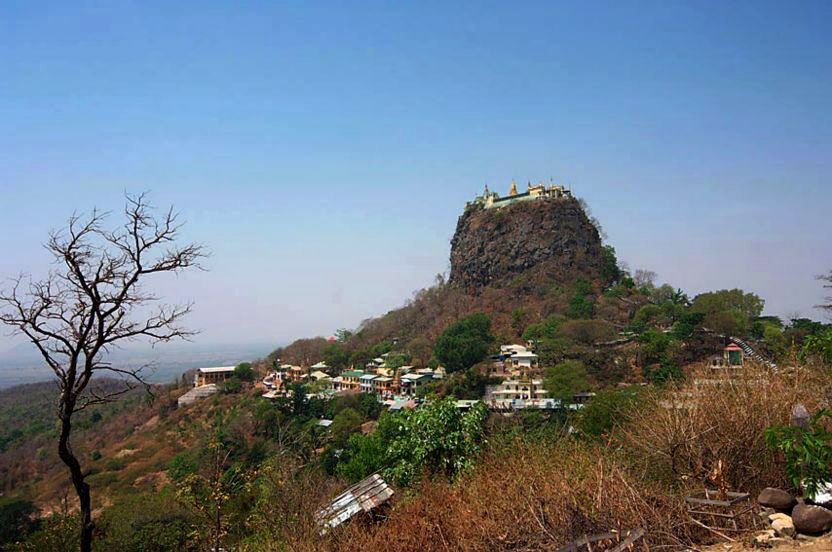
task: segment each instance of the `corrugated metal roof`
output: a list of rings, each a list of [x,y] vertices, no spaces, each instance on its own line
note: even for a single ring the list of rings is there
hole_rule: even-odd
[[[348,520],[357,514],[363,512],[367,513],[388,500],[393,496],[394,491],[378,474],[374,474],[352,486],[336,497],[329,506],[319,511],[316,517],[319,524],[323,526],[323,532],[335,527]]]

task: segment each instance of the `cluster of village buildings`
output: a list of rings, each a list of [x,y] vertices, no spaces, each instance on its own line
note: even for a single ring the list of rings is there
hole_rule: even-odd
[[[394,367],[387,364],[388,354],[369,361],[362,370],[350,369],[334,377],[329,366],[322,361],[307,368],[298,365],[283,364],[268,374],[258,385],[264,389],[263,397],[271,399],[290,394],[293,383],[314,384],[314,393],[323,397],[356,392],[371,393],[390,406],[413,400],[417,395],[418,389],[432,382],[443,380],[447,375],[441,366],[434,369],[411,366]],[[503,345],[499,353],[489,358],[490,375],[504,378],[501,384],[489,387],[483,399],[489,406],[499,409],[534,408],[553,409],[559,407],[558,401],[547,398],[537,356],[527,345]],[[234,375],[234,366],[198,369],[194,380],[195,389],[208,385],[212,386]],[[470,401],[460,401],[461,408],[470,407]]]
[[[263,396],[273,398],[290,392],[289,385],[296,383],[309,383],[316,382],[316,392],[323,395],[331,395],[339,393],[363,392],[377,395],[380,400],[392,401],[414,397],[418,388],[434,381],[444,379],[446,371],[441,367],[434,369],[409,366],[392,367],[387,364],[388,354],[371,360],[362,370],[350,369],[333,378],[330,368],[323,361],[306,369],[300,366],[284,364],[267,375],[262,382],[267,391]]]
[[[263,397],[271,399],[291,394],[290,386],[295,383],[314,384],[314,394],[323,397],[360,392],[372,394],[389,406],[412,404],[419,388],[430,383],[443,380],[446,376],[444,368],[420,368],[413,366],[390,366],[387,361],[389,353],[368,362],[362,370],[350,369],[334,377],[332,370],[322,361],[307,368],[283,363],[256,384],[264,389]],[[510,344],[501,346],[500,352],[489,358],[489,375],[504,378],[499,385],[489,386],[482,400],[490,407],[497,410],[578,408],[595,394],[583,393],[576,395],[571,405],[561,405],[557,400],[547,397],[537,356],[529,345]],[[194,388],[179,399],[181,405],[216,392],[218,384],[234,375],[235,366],[199,368],[194,377]],[[742,367],[746,356],[754,353],[746,343],[735,339],[720,353],[707,361],[713,367]],[[459,401],[460,408],[469,408],[472,401]]]

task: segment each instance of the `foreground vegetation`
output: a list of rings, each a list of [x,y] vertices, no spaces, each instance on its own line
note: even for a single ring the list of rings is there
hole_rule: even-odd
[[[724,465],[723,478],[730,489],[755,492],[766,486],[793,487],[782,452],[766,445],[765,430],[788,422],[792,407],[799,401],[811,411],[819,410],[830,390],[829,367],[819,362],[785,369],[750,367],[740,373],[694,372],[686,381],[653,388],[627,388],[602,392],[581,412],[568,417],[531,412],[505,417],[474,411],[464,415],[443,400],[412,411],[379,413],[370,402],[355,396],[325,402],[304,397],[275,404],[246,395],[222,394],[182,411],[171,411],[151,429],[135,431],[129,439],[138,452],[122,456],[123,465],[100,473],[113,476],[91,479],[96,494],[112,498],[101,504],[95,550],[207,550],[218,537],[224,546],[242,550],[534,550],[560,545],[585,533],[617,527],[646,527],[651,544],[680,547],[711,542],[714,536],[685,517],[682,500],[687,492],[699,489],[716,465]],[[314,514],[350,481],[380,470],[398,490],[390,507],[374,520],[361,517],[322,536]],[[49,515],[36,526],[16,526],[30,535],[10,550],[71,550],[77,547],[77,519],[70,509]],[[160,475],[149,484],[134,484],[124,473],[138,468],[162,441],[172,441],[166,462],[153,453]],[[324,434],[315,421],[320,412],[339,421]],[[376,430],[364,436],[358,427],[378,416]],[[7,499],[2,512],[25,511],[24,504],[9,505]],[[141,407],[158,413],[159,404]]]

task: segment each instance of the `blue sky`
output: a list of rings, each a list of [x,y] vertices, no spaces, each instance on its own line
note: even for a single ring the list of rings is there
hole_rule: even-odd
[[[832,188],[832,2],[417,2],[413,3],[129,2],[95,0],[76,2],[3,2],[0,16],[0,275],[45,271],[48,260],[40,247],[48,232],[75,210],[118,208],[123,190],[150,190],[157,205],[175,204],[188,220],[187,235],[213,250],[207,271],[164,282],[159,288],[171,299],[193,298],[198,305],[191,324],[204,330],[200,342],[285,342],[300,335],[325,334],[394,308],[448,267],[449,240],[464,202],[487,184],[506,191],[512,179],[565,182],[588,201],[622,259],[694,294],[710,288],[741,287],[763,295],[772,314],[819,316],[812,308],[823,295],[813,276],[832,268],[828,217]],[[13,342],[0,336],[0,351]]]

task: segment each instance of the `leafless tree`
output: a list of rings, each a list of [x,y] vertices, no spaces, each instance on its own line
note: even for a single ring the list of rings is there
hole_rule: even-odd
[[[10,289],[0,292],[0,320],[28,338],[57,377],[59,393],[58,416],[60,422],[59,457],[67,466],[80,503],[82,552],[90,552],[94,525],[91,514],[90,488],[70,442],[73,415],[89,406],[110,401],[138,385],[146,386],[140,369],[118,368],[107,361],[107,353],[120,344],[133,340],[147,340],[154,344],[194,335],[179,324],[191,310],[192,304],[173,306],[160,304],[158,297],[142,288],[142,284],[148,277],[196,267],[207,254],[199,244],[176,245],[182,226],[172,208],[158,216],[143,194],[138,196],[127,195],[123,225],[110,232],[103,227],[108,214],[94,210],[88,217],[73,214],[64,230],[51,232],[45,248],[54,256],[55,266],[45,280],[38,281],[22,276],[14,279]],[[123,380],[124,386],[105,391],[91,384],[96,374],[114,374]]]
[[[647,287],[651,288],[655,287],[655,282],[657,277],[657,273],[653,271],[644,269],[636,269],[632,277],[635,284],[637,288]]]
[[[816,306],[818,308],[823,310],[830,316],[832,316],[832,296],[824,296],[824,303]],[[817,276],[817,279],[823,282],[823,287],[826,289],[832,289],[832,270],[830,270],[828,274],[822,275]]]

